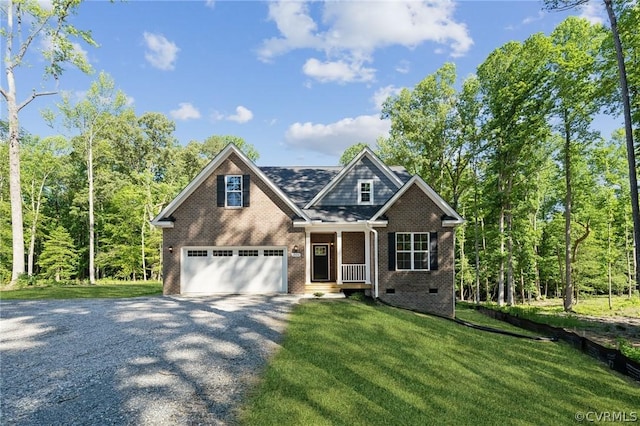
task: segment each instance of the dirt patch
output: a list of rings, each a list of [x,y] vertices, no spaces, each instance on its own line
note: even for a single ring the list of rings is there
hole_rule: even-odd
[[[572,314],[586,323],[586,327],[577,327],[565,328],[565,330],[573,332],[581,336],[586,337],[604,346],[614,347],[618,346],[617,338],[623,338],[636,347],[640,347],[640,318],[636,318],[620,316],[596,317],[592,316]]]

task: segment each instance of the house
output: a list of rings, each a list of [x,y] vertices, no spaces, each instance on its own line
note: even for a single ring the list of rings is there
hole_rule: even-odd
[[[420,176],[410,176],[404,168],[386,166],[370,149],[364,149],[346,167],[258,167],[234,145],[229,145],[212,160],[177,197],[152,220],[152,224],[163,229],[164,294],[259,293],[296,293],[365,291],[372,296],[392,305],[447,316],[454,316],[454,229],[464,221]]]

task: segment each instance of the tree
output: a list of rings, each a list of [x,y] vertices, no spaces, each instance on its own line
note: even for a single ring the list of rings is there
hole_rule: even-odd
[[[632,121],[631,103],[628,82],[628,76],[625,61],[625,57],[620,35],[617,18],[614,8],[614,0],[603,0],[608,16],[611,28],[611,33],[614,44],[618,69],[619,85],[624,118],[627,154],[633,221],[634,225],[635,253],[636,264],[640,266],[640,210],[639,203],[634,139]],[[546,7],[552,10],[567,10],[588,3],[590,0],[544,0]],[[623,9],[630,2],[632,8],[637,8],[637,3],[620,0]],[[636,285],[640,285],[640,268],[636,268]],[[637,19],[628,30],[637,34]]]
[[[564,167],[565,195],[565,292],[564,310],[569,311],[573,307],[572,264],[572,252],[576,251],[572,246],[571,236],[572,232],[572,157],[594,140],[595,136],[589,126],[599,107],[597,101],[597,85],[593,84],[596,60],[603,40],[603,34],[600,27],[592,25],[586,20],[570,16],[556,28],[551,35],[554,46],[553,57],[551,61],[552,78],[551,83],[555,104],[552,112],[556,117],[557,129],[562,136],[563,142],[561,161]],[[585,233],[590,230],[587,226]]]
[[[45,242],[43,251],[38,262],[45,276],[52,277],[57,281],[70,279],[74,274],[76,270],[78,257],[71,237],[64,227],[58,226],[53,229],[48,238]]]
[[[24,271],[24,242],[20,166],[20,137],[19,112],[37,97],[55,94],[50,91],[33,92],[19,103],[17,86],[14,71],[25,64],[25,57],[35,39],[40,36],[45,37],[51,47],[43,53],[48,63],[44,71],[45,76],[51,76],[56,80],[63,71],[63,63],[71,63],[84,72],[89,72],[91,68],[83,54],[72,45],[71,38],[78,37],[91,45],[96,45],[89,32],[79,30],[68,23],[68,19],[77,9],[82,0],[53,0],[48,8],[44,3],[34,0],[8,0],[0,3],[3,19],[7,18],[0,34],[6,46],[3,61],[7,87],[0,86],[0,93],[6,102],[9,122],[9,180],[12,226],[13,263],[11,279],[13,283]]]
[[[339,160],[339,165],[345,166],[351,162],[361,151],[370,146],[364,142],[360,142],[346,148]]]
[[[69,96],[65,95],[59,108],[63,116],[64,125],[69,129],[77,130],[79,134],[75,140],[83,144],[86,162],[88,190],[89,239],[89,279],[91,284],[95,284],[95,233],[94,188],[94,145],[104,138],[103,132],[108,128],[112,116],[121,112],[126,103],[126,97],[123,92],[116,90],[114,80],[105,73],[100,73],[99,77],[91,86],[84,99],[73,104]]]

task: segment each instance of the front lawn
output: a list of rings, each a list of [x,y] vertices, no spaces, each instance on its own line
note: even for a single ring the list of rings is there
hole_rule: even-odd
[[[61,285],[27,286],[19,289],[11,290],[4,290],[0,291],[0,300],[31,299],[63,299],[86,298],[124,298],[157,295],[162,294],[162,284],[156,281],[142,282],[115,282],[111,281],[94,285],[83,284],[79,285]]]
[[[349,425],[488,424],[572,424],[580,412],[615,412],[638,413],[640,397],[640,386],[565,344],[534,341],[474,330],[440,318],[425,316],[389,307],[346,301],[305,302],[294,309],[281,350],[273,358],[240,414],[243,424]]]

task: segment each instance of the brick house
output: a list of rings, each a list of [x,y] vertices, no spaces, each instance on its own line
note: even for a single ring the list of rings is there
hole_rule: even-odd
[[[448,316],[454,316],[454,229],[464,221],[435,191],[418,176],[410,176],[404,168],[389,167],[366,148],[345,167],[258,167],[233,145],[229,145],[204,168],[185,189],[151,221],[154,225],[163,229],[163,276],[164,294],[259,293],[280,293],[347,292],[361,290],[392,305]]]

